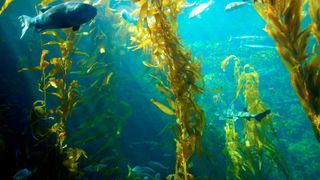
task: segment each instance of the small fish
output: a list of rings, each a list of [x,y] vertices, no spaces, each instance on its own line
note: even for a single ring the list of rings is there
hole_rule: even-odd
[[[201,13],[207,9],[208,9],[209,6],[213,4],[213,1],[212,0],[208,0],[210,1],[206,3],[203,3],[199,5],[192,10],[189,15],[189,19],[196,17],[196,16],[199,17]]]
[[[267,38],[264,36],[260,36],[248,35],[246,36],[233,36],[235,37],[230,36],[228,40],[230,42],[235,39],[238,40],[244,40],[251,39],[256,40],[254,39],[261,40]]]
[[[242,45],[245,47],[253,48],[257,48],[270,49],[276,49],[276,47],[275,46],[261,45],[247,44]]]
[[[128,177],[129,177],[133,174],[140,177],[141,179],[148,178],[153,179],[152,175],[150,175],[155,173],[155,171],[154,170],[148,167],[144,166],[136,166],[133,168],[131,168],[128,164],[128,171],[129,169]]]
[[[235,115],[235,118],[244,118],[249,121],[252,117],[253,118],[259,122],[269,114],[271,113],[271,110],[267,110],[263,112],[256,114],[252,114],[248,112],[246,108],[243,111],[239,112]]]
[[[238,121],[236,120],[241,119],[243,118],[249,121],[252,118],[254,118],[256,121],[261,122],[263,118],[264,118],[269,114],[271,113],[271,110],[267,110],[263,112],[256,114],[252,114],[248,112],[246,108],[245,107],[243,111],[235,112],[232,106],[231,109],[228,109],[224,111],[223,115],[217,114],[216,112],[215,116],[218,116],[220,121],[221,120],[232,119],[234,121]]]
[[[25,168],[23,169],[22,169],[16,172],[14,176],[13,177],[14,180],[24,180],[28,179],[28,178],[32,173],[32,171],[31,171],[26,168]]]
[[[94,6],[80,2],[76,2],[70,1],[53,6],[49,6],[41,9],[42,13],[34,17],[30,17],[25,15],[20,16],[19,19],[21,23],[22,28],[22,33],[20,39],[22,38],[30,27],[33,27],[40,32],[47,29],[52,29],[67,28],[72,27],[73,30],[76,31],[80,28],[80,25],[85,23],[89,21],[94,18],[97,14],[97,10]]]
[[[132,25],[136,25],[138,21],[138,19],[131,16],[127,10],[126,9],[122,9],[120,13],[121,17],[126,21],[129,23],[134,24]]]
[[[155,172],[152,168],[145,166],[134,166],[136,167],[132,168],[132,172],[135,172],[137,174],[154,174]]]
[[[232,10],[237,9],[246,5],[248,5],[248,3],[246,2],[232,2],[230,3],[225,6],[225,11],[231,11]]]

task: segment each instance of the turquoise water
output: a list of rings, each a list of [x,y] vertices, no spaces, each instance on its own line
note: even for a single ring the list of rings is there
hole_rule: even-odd
[[[95,29],[91,34],[82,36],[77,48],[88,55],[75,54],[72,66],[67,82],[78,79],[80,99],[79,103],[73,110],[66,123],[67,137],[65,142],[69,147],[82,148],[88,156],[79,158],[78,171],[69,173],[64,162],[69,157],[64,153],[60,153],[55,145],[56,137],[52,135],[42,139],[33,137],[39,128],[42,133],[53,125],[53,121],[43,121],[36,127],[31,125],[32,104],[43,97],[37,86],[42,73],[35,71],[18,72],[21,68],[37,66],[43,49],[49,49],[49,58],[62,55],[57,47],[42,46],[55,38],[31,30],[20,40],[21,30],[18,17],[23,14],[34,16],[37,2],[28,0],[25,1],[14,1],[0,16],[0,49],[1,53],[0,102],[0,161],[3,165],[0,171],[0,179],[11,179],[20,170],[26,168],[32,172],[28,179],[125,179],[129,175],[130,169],[134,167],[139,179],[154,179],[158,178],[162,179],[175,172],[175,137],[172,130],[176,122],[174,117],[166,115],[150,102],[151,97],[165,103],[165,98],[155,87],[155,81],[150,75],[152,71],[141,63],[149,59],[148,54],[140,50],[136,51],[130,50],[130,35],[126,26],[122,25],[118,14],[123,8],[133,11],[136,7],[130,2],[110,1],[111,14],[104,15],[103,7],[98,7],[98,14],[93,25],[84,24],[76,35]],[[290,177],[285,177],[269,160],[266,156],[262,159],[261,176],[243,176],[255,179],[259,178],[270,179],[317,179],[320,175],[320,147],[314,135],[309,121],[290,83],[290,76],[276,51],[274,42],[263,29],[265,24],[252,6],[248,5],[227,13],[223,8],[232,1],[216,1],[199,17],[188,19],[192,7],[184,10],[178,17],[179,34],[183,41],[185,49],[190,49],[193,56],[202,60],[202,72],[205,82],[205,92],[195,98],[205,112],[206,123],[202,138],[204,150],[200,158],[192,156],[190,160],[193,164],[190,172],[200,179],[225,179],[231,174],[227,170],[228,162],[225,147],[225,122],[218,119],[216,114],[221,114],[233,105],[238,112],[247,107],[242,96],[232,103],[236,90],[237,82],[233,73],[233,62],[228,65],[225,72],[220,68],[221,62],[230,55],[236,55],[241,61],[242,65],[251,64],[259,74],[259,87],[260,97],[272,111],[274,132],[267,135],[287,161]],[[243,142],[244,132],[244,124],[239,120],[234,123],[240,139]],[[47,104],[49,109],[59,105],[57,98],[48,95]],[[111,78],[105,87],[101,84],[109,74]],[[259,38],[238,38],[241,36],[255,36]],[[63,37],[63,30],[55,30]],[[209,91],[222,88],[219,93]],[[310,21],[307,17],[303,23]],[[62,152],[66,152],[68,148],[64,148]],[[102,47],[106,52],[101,52]]]

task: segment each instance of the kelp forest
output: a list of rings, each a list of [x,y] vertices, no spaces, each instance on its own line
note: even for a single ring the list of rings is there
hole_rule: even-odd
[[[174,0],[25,0],[5,0],[0,3],[0,49],[1,53],[0,104],[0,159],[1,163],[0,179],[118,179],[139,180],[248,179],[318,179],[320,173],[320,0],[254,0],[250,1]]]

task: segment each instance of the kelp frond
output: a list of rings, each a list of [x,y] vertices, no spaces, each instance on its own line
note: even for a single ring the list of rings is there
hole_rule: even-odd
[[[236,179],[242,179],[242,175],[245,171],[250,170],[250,166],[247,162],[242,152],[242,146],[239,140],[238,134],[235,129],[233,120],[226,120],[226,125],[224,129],[226,133],[226,145],[225,150],[227,155],[228,161],[227,171],[228,173],[227,179],[234,179],[229,177],[233,176]]]
[[[30,68],[24,68],[19,71],[33,70],[40,71],[41,75],[38,85],[38,89],[43,95],[43,99],[35,101],[31,114],[30,125],[31,132],[34,138],[40,143],[42,139],[47,138],[52,135],[56,135],[56,145],[59,149],[61,154],[66,153],[64,150],[67,146],[65,142],[67,135],[66,123],[74,109],[80,101],[80,93],[78,89],[78,80],[69,80],[69,75],[71,71],[73,58],[74,55],[77,51],[74,46],[76,42],[76,36],[74,32],[66,30],[65,33],[65,38],[61,37],[56,31],[49,31],[43,33],[43,34],[52,36],[56,39],[43,45],[45,47],[54,45],[58,45],[61,55],[56,57],[47,49],[43,49],[41,55],[39,66],[35,66]],[[67,162],[70,171],[76,171],[77,166],[77,162],[80,156],[85,154],[83,150],[75,149],[68,149],[67,154],[73,153],[75,155],[81,153],[75,157],[69,156]],[[48,96],[57,99],[57,106],[52,107],[52,105],[47,103]],[[46,129],[42,129],[39,125],[40,121],[48,121],[48,124],[52,124],[52,126]],[[51,58],[47,57],[51,54]]]
[[[42,0],[39,4],[40,6],[45,7],[49,5],[51,3],[57,0]]]
[[[4,9],[8,9],[6,8],[14,1],[12,0],[5,0],[3,5],[2,6],[0,10],[0,15],[6,10]]]
[[[131,48],[134,50],[142,49],[146,53],[150,54],[151,58],[150,62],[142,62],[148,67],[152,67],[154,73],[153,77],[158,81],[156,88],[166,96],[168,106],[151,98],[152,103],[165,113],[171,115],[175,115],[177,124],[176,133],[177,137],[176,142],[176,170],[175,174],[169,175],[166,179],[193,179],[193,177],[189,172],[190,166],[188,162],[191,156],[196,151],[199,156],[202,148],[201,143],[201,138],[204,125],[204,115],[202,110],[195,100],[195,95],[203,92],[203,78],[200,73],[201,69],[201,62],[192,56],[190,51],[183,50],[183,43],[178,35],[177,28],[178,24],[176,19],[179,13],[183,0],[173,1],[169,0],[156,0],[154,1],[144,0],[136,3],[140,8],[138,9],[139,17],[136,30],[131,38],[133,45]],[[167,77],[163,80],[161,77]]]
[[[307,51],[306,49],[311,32],[315,37],[319,43],[320,38],[319,28],[320,16],[319,1],[315,0],[306,1],[300,0],[273,0],[265,1],[259,0],[254,6],[260,15],[266,22],[266,31],[274,40],[281,58],[291,75],[291,82],[309,119],[312,124],[315,135],[319,142],[320,142],[320,96],[320,77],[319,68],[320,70],[319,56],[319,52],[313,52],[309,61]],[[304,16],[303,13],[303,9],[306,2],[310,2],[309,6],[309,10],[313,24],[307,26],[303,31],[301,27],[301,22]]]
[[[309,11],[312,21],[312,32],[318,43],[318,47],[320,43],[320,2],[317,0],[309,0],[310,5],[309,6]]]
[[[286,178],[290,178],[289,168],[285,159],[277,149],[276,147],[269,138],[269,132],[275,133],[274,129],[272,125],[272,117],[269,115],[260,122],[253,120],[249,121],[247,120],[243,120],[245,131],[244,141],[241,148],[233,149],[234,150],[229,149],[230,151],[228,155],[230,157],[235,153],[243,149],[246,155],[247,161],[247,168],[253,177],[262,178],[269,174],[263,174],[262,163],[265,158],[270,162],[270,169],[274,166],[281,167],[280,170]],[[236,59],[235,67],[236,75],[234,76],[237,80],[236,99],[239,95],[241,91],[248,110],[251,114],[256,114],[267,111],[266,106],[260,97],[259,92],[259,76],[254,67],[248,64],[241,66],[240,59],[235,56],[228,56]],[[234,133],[230,129],[230,123],[227,123],[229,131],[227,131],[226,137],[230,137]],[[233,172],[235,177],[239,178],[239,171],[234,171]],[[237,164],[231,161],[231,167]],[[241,167],[238,163],[237,168],[239,170]],[[237,156],[238,160],[241,157]],[[225,59],[222,63],[225,63]],[[239,153],[236,154],[240,155]]]

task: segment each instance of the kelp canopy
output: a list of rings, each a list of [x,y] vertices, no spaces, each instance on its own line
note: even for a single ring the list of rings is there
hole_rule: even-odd
[[[273,38],[276,43],[277,49],[283,62],[291,75],[291,82],[309,119],[312,124],[315,135],[320,143],[320,67],[319,42],[320,7],[320,2],[317,0],[278,0],[260,1],[256,0],[253,2],[256,2],[254,6],[260,15],[267,23],[266,28],[267,33]],[[302,29],[301,22],[304,16],[303,12],[305,5],[309,1],[309,10],[312,20],[312,24],[307,26],[305,29]],[[318,46],[316,51],[309,54],[307,52],[307,46],[309,38],[312,33],[318,42]]]

